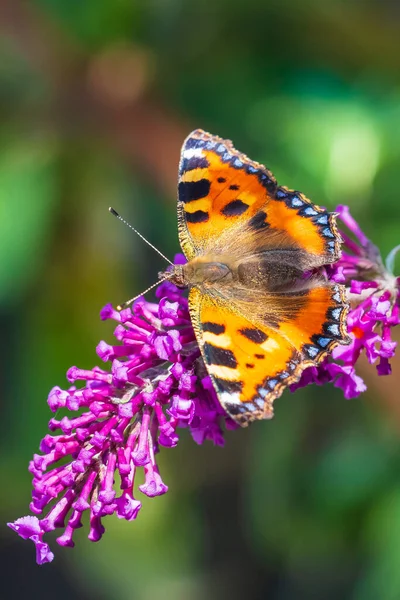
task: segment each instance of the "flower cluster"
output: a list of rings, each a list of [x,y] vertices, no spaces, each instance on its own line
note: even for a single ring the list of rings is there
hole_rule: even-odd
[[[104,532],[103,517],[113,514],[129,521],[136,519],[141,506],[135,485],[136,470],[143,468],[145,482],[137,488],[148,497],[164,494],[168,489],[159,472],[156,459],[160,446],[173,447],[178,443],[178,428],[188,427],[193,438],[199,445],[208,439],[219,445],[224,444],[222,425],[231,428],[238,427],[221,408],[201,358],[190,319],[187,300],[182,291],[165,280],[157,289],[158,304],[140,299],[133,307],[118,312],[109,305],[102,310],[101,318],[117,320],[115,334],[118,344],[113,346],[101,341],[97,348],[98,357],[112,365],[109,370],[99,369],[83,370],[73,366],[67,373],[68,382],[84,381],[84,387],[71,386],[67,391],[56,387],[50,392],[48,403],[51,410],[66,415],[49,421],[50,434],[45,436],[40,445],[41,454],[35,455],[29,467],[33,477],[33,490],[30,508],[34,515],[23,517],[8,525],[23,538],[32,540],[36,547],[37,563],[42,564],[53,560],[53,554],[43,538],[44,534],[55,529],[64,530],[57,540],[59,545],[73,547],[73,532],[82,525],[82,514],[88,510],[90,523],[89,540],[98,542]],[[352,340],[350,345],[337,347],[324,364],[306,369],[299,382],[291,386],[292,390],[308,384],[332,382],[343,389],[346,399],[365,391],[365,384],[355,371],[355,365],[363,350],[371,363],[379,360],[377,367],[379,374],[390,374],[389,359],[393,356],[396,344],[391,339],[390,329],[399,323],[399,281],[391,273],[396,249],[390,254],[385,269],[378,251],[364,235],[345,206],[338,207],[339,218],[356,240],[343,231],[344,251],[340,260],[325,270],[329,279],[346,285],[351,306],[348,318],[348,330]],[[183,257],[177,257],[177,263],[185,261]],[[120,481],[117,492],[115,481]]]
[[[49,563],[54,557],[43,537],[45,533],[57,529],[65,530],[57,539],[58,545],[74,547],[73,536],[76,529],[82,527],[81,516],[89,510],[90,522],[89,540],[98,542],[104,533],[102,517],[115,513],[120,519],[135,520],[142,505],[136,497],[135,480],[137,469],[143,468],[145,482],[137,488],[149,498],[168,492],[157,467],[156,457],[160,446],[173,447],[178,443],[178,428],[188,427],[195,442],[201,444],[208,439],[217,445],[224,445],[222,426],[224,421],[228,429],[238,427],[221,408],[208,375],[200,376],[202,365],[195,369],[200,355],[189,316],[187,299],[179,289],[167,281],[159,285],[156,293],[160,303],[151,303],[142,299],[118,313],[110,304],[101,311],[101,318],[117,320],[115,336],[119,343],[113,346],[101,341],[97,348],[97,354],[103,361],[112,363],[109,372],[95,366],[91,371],[72,367],[67,374],[68,382],[84,381],[84,387],[73,386],[66,390],[54,387],[49,394],[48,405],[53,412],[80,412],[79,416],[50,420],[49,428],[53,435],[46,435],[40,445],[41,454],[34,455],[29,468],[34,477],[31,510],[37,516],[48,510],[46,517],[25,516],[8,525],[23,538],[32,540],[36,547],[37,564]],[[118,496],[113,486],[116,478],[120,480]],[[177,263],[185,258],[177,256]]]
[[[391,339],[391,328],[400,323],[399,307],[400,301],[400,278],[393,275],[394,260],[400,246],[393,249],[384,265],[377,247],[367,238],[351,215],[348,206],[339,205],[336,209],[341,222],[346,228],[345,232],[342,226],[340,231],[343,241],[342,257],[334,264],[327,268],[327,275],[330,280],[346,285],[350,309],[347,319],[347,328],[351,341],[350,346],[338,345],[329,357],[319,366],[306,369],[298,383],[291,385],[292,391],[311,383],[322,385],[331,382],[343,390],[345,398],[350,399],[356,397],[367,389],[363,380],[356,372],[355,367],[360,356],[364,351],[371,365],[377,361],[377,371],[379,375],[389,375],[391,371],[389,359],[393,357],[397,343]]]

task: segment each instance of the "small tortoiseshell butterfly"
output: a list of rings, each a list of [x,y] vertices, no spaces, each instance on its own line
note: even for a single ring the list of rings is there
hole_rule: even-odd
[[[178,224],[180,245],[188,261],[186,265],[176,265],[167,278],[178,286],[189,287],[189,309],[194,330],[206,366],[221,404],[230,416],[242,426],[254,420],[273,417],[272,403],[288,385],[297,381],[305,368],[320,363],[337,344],[348,342],[346,327],[347,304],[343,287],[328,281],[322,267],[339,259],[341,239],[335,224],[335,215],[311,203],[303,194],[279,186],[271,172],[235,149],[231,142],[196,129],[188,136],[183,145],[179,169],[178,204]]]

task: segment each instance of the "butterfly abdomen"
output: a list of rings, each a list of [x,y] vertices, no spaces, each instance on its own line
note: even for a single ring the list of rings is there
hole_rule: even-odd
[[[280,262],[270,262],[267,257],[263,258],[257,257],[251,257],[244,260],[237,265],[237,279],[239,284],[250,289],[257,289],[271,292],[284,291],[287,289],[292,289],[294,284],[302,278],[303,272],[299,269],[293,266]]]

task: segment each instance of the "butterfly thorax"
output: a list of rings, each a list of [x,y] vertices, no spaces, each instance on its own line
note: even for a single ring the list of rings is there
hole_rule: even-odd
[[[221,285],[231,283],[234,279],[235,266],[227,256],[215,256],[209,255],[197,257],[183,265],[174,265],[173,270],[165,274],[170,281],[179,287],[188,287],[197,286],[205,284],[216,284]]]

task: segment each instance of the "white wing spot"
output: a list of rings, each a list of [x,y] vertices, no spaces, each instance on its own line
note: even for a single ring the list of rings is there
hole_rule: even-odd
[[[193,157],[202,157],[203,155],[203,150],[200,148],[191,148],[189,149],[188,149],[183,152],[183,156],[185,159],[189,159]]]
[[[240,399],[239,393],[234,393],[232,394],[228,392],[222,392],[219,396],[221,403],[226,404],[237,404],[241,405],[242,403]]]

